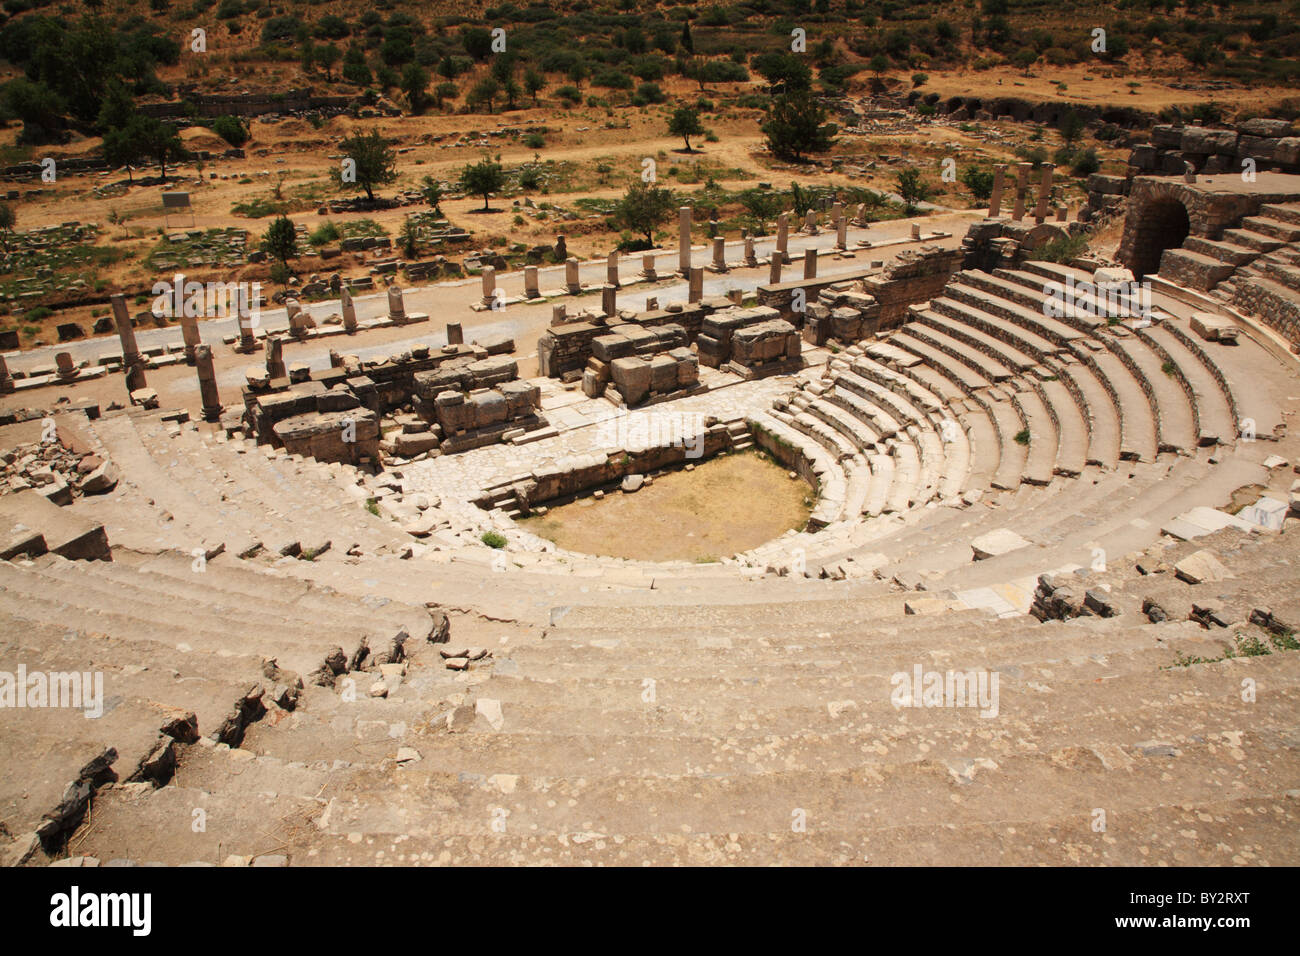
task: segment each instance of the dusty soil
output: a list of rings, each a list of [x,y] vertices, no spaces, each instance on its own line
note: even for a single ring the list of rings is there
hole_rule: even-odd
[[[632,494],[613,492],[600,501],[588,497],[550,510],[545,516],[520,520],[522,527],[566,549],[584,553],[650,561],[689,560],[703,563],[746,550],[805,525],[810,511],[811,493],[805,482],[790,479],[785,470],[757,452],[724,455],[701,463],[692,472],[676,471],[654,478],[653,484]]]

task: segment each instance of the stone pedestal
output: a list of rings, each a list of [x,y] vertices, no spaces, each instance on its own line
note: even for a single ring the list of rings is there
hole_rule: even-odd
[[[744,241],[744,262],[747,267],[756,267],[758,264],[753,237],[747,236]]]
[[[566,286],[569,293],[574,294],[578,294],[581,290],[579,270],[579,261],[575,258],[570,257],[566,261]]]
[[[447,344],[454,345],[463,344],[464,340],[463,331],[461,323],[447,323],[446,328]]]
[[[567,307],[562,304],[557,305],[553,305],[551,323],[552,326],[564,324],[567,317]]]
[[[689,274],[688,297],[688,303],[693,303],[700,302],[703,297],[703,285],[704,269],[701,267],[692,267]]]
[[[606,284],[614,287],[619,288],[621,284],[619,280],[619,255],[617,251],[609,253],[607,260],[607,273]]]
[[[642,275],[649,281],[655,281],[657,278],[656,263],[656,256],[652,253],[645,253],[643,257]]]
[[[195,349],[195,362],[201,396],[203,418],[209,422],[219,421],[222,411],[211,350],[208,346],[200,345]]]
[[[57,377],[61,380],[69,380],[75,378],[79,374],[79,370],[76,366],[73,360],[70,352],[63,351],[57,353],[55,357]]]
[[[841,217],[837,222],[837,229],[836,248],[842,251],[847,250],[847,241],[848,221],[847,217]]]
[[[266,368],[268,376],[273,380],[287,378],[287,371],[283,357],[283,339],[277,335],[268,336],[266,344]]]
[[[816,211],[809,209],[805,217],[804,229],[807,234],[812,235],[817,235],[819,231],[818,229]]]
[[[395,284],[389,286],[387,290],[389,318],[397,324],[404,324],[406,320],[403,295],[401,288]]]
[[[788,250],[789,218],[789,212],[784,212],[779,215],[777,222],[776,251],[774,256],[784,263],[789,261]]]
[[[3,355],[0,355],[0,394],[6,394],[12,392],[14,388],[14,381],[7,367],[7,363]]]
[[[358,324],[355,307],[351,294],[347,288],[343,288],[340,294],[343,326],[347,334],[356,334]]]
[[[712,260],[711,267],[712,271],[719,273],[724,273],[728,271],[725,258],[725,238],[721,236],[712,238]]]
[[[539,271],[537,266],[525,266],[524,272],[525,292],[526,299],[534,299],[540,297],[539,279]]]
[[[608,283],[602,286],[602,312],[607,317],[614,317],[617,313],[616,294],[617,290],[615,286]]]
[[[496,279],[496,272],[495,268],[491,266],[483,267],[481,278],[482,288],[482,304],[489,308],[493,308],[495,301]]]
[[[781,283],[782,263],[782,256],[775,254],[771,258],[769,264],[769,284],[775,285]]]
[[[817,273],[817,250],[814,248],[809,248],[805,250],[804,261],[804,279],[811,279],[816,277]]]
[[[910,238],[914,241],[919,241],[921,238],[921,226],[917,223],[912,223],[910,229]]]

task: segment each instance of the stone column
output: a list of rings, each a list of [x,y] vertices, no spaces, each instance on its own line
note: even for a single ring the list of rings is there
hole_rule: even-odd
[[[782,260],[780,256],[774,254],[771,258],[769,264],[769,284],[775,285],[781,283],[782,264]]]
[[[238,312],[239,342],[236,347],[236,351],[243,353],[248,353],[256,350],[258,346],[253,333],[253,322],[252,317],[247,308],[241,305]],[[345,312],[344,318],[345,322],[347,317]],[[355,316],[354,318],[354,331],[355,329]]]
[[[848,217],[841,216],[837,222],[837,231],[836,248],[842,251],[847,250],[847,241]]]
[[[576,294],[580,293],[581,289],[579,269],[579,261],[575,258],[571,257],[566,260],[566,284],[568,292],[572,294]]]
[[[608,283],[602,286],[602,308],[603,314],[607,317],[614,317],[617,313],[617,306],[616,297],[617,287]]]
[[[195,360],[201,396],[203,418],[209,422],[219,421],[222,410],[217,384],[211,349],[204,345],[199,345],[195,351]]]
[[[552,326],[564,324],[567,318],[567,307],[563,304],[553,305],[551,323]]]
[[[704,269],[701,267],[692,267],[689,274],[688,297],[688,303],[695,303],[701,301],[703,296],[703,281]]]
[[[658,296],[653,297],[647,297],[646,302],[646,312],[658,311],[659,306]]]
[[[804,279],[811,279],[816,277],[817,271],[817,250],[814,248],[809,248],[805,250],[804,265]]]
[[[539,279],[539,271],[537,266],[528,265],[524,267],[525,295],[527,299],[540,298]]]
[[[910,236],[912,240],[917,241],[921,240],[921,227],[919,223],[912,223],[910,230]]]
[[[329,354],[330,368],[340,368],[344,366],[344,362],[342,356],[334,349],[330,349]]]
[[[1036,209],[1034,215],[1036,223],[1041,223],[1046,219],[1048,203],[1050,196],[1053,182],[1054,164],[1050,163],[1043,163]]]
[[[837,201],[832,205],[831,214],[832,220],[838,230],[838,225],[842,218],[844,218],[844,208],[843,203]]]
[[[79,370],[76,366],[69,351],[62,351],[57,353],[55,357],[57,373],[58,378],[65,381],[77,377]]]
[[[773,255],[783,263],[789,261],[788,248],[789,212],[783,212],[778,216],[777,226],[776,251]]]
[[[607,258],[607,275],[606,284],[619,288],[621,284],[619,280],[619,255],[617,251],[612,251]]]
[[[1063,222],[1067,221],[1068,209],[1067,205],[1062,204],[1055,207],[1056,220],[1059,222]]]
[[[459,345],[464,343],[463,329],[461,323],[446,323],[447,344],[452,345]]]
[[[683,277],[689,276],[691,268],[691,239],[692,207],[679,207],[679,270]]]
[[[647,253],[643,255],[643,263],[642,274],[648,281],[655,281],[657,278],[656,261],[656,257],[654,253]]]
[[[988,214],[989,218],[999,218],[1001,211],[1002,194],[1003,192],[1006,168],[1006,164],[1000,164],[995,167],[995,177],[990,198]]]
[[[1023,218],[1030,173],[1033,166],[1029,163],[1017,163],[1017,179],[1015,201],[1012,216],[1013,221],[1018,221]]]
[[[400,287],[395,283],[388,287],[387,292],[388,300],[389,318],[397,324],[403,324],[406,318],[404,307],[403,293]]]
[[[14,388],[14,381],[7,367],[7,363],[3,355],[0,355],[0,394],[6,394],[12,392]]]
[[[189,314],[188,304],[183,308],[180,321],[185,354],[187,363],[193,365],[196,359],[196,350],[201,342],[197,316]]]
[[[747,236],[744,241],[744,262],[747,267],[756,267],[758,264],[755,248],[754,240],[752,236]]]
[[[143,356],[139,352],[134,333],[132,322],[127,310],[123,293],[118,293],[110,297],[115,322],[123,353],[123,365],[128,393],[147,387]]]
[[[496,279],[496,267],[488,266],[483,268],[481,277],[482,287],[482,301],[483,305],[489,308],[493,307],[495,301]]]
[[[861,226],[867,226],[866,213],[866,203],[858,205],[857,209],[856,222]]]
[[[728,271],[725,258],[725,237],[719,236],[712,239],[712,262],[711,266],[712,270],[719,273],[723,273]]]
[[[266,346],[266,367],[268,375],[271,380],[287,378],[287,371],[283,357],[283,338],[278,335],[272,335],[267,337]]]
[[[817,224],[817,218],[815,210],[809,209],[805,217],[805,231],[810,235],[817,235],[819,231]]]
[[[355,334],[358,328],[358,324],[355,307],[350,291],[346,287],[341,290],[341,303],[343,326],[347,334]]]

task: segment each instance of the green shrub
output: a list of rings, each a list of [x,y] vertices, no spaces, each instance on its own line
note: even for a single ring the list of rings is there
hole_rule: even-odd
[[[501,549],[505,547],[507,543],[506,537],[501,533],[494,531],[488,531],[483,533],[480,539],[487,546],[494,549]]]

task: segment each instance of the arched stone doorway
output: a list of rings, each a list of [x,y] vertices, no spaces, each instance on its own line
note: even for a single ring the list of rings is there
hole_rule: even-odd
[[[1151,201],[1135,213],[1129,213],[1137,220],[1129,266],[1137,279],[1158,271],[1161,256],[1166,249],[1180,247],[1189,234],[1190,226],[1188,211],[1181,201],[1170,197],[1162,197]]]

